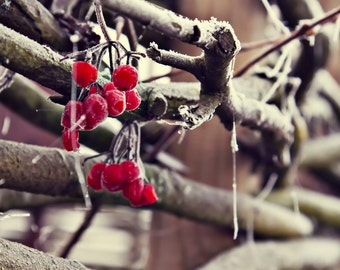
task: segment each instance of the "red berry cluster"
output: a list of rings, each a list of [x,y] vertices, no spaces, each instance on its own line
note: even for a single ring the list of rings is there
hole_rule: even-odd
[[[136,162],[127,160],[117,164],[114,163],[108,164],[102,162],[96,163],[91,167],[87,177],[87,182],[89,186],[95,190],[100,190],[105,189],[111,192],[122,191],[123,196],[130,201],[131,206],[142,206],[155,203],[158,199],[153,186],[149,183],[144,183],[139,167]]]
[[[138,92],[135,88],[138,82],[138,72],[132,65],[121,65],[114,69],[112,73],[112,81],[108,82],[102,86],[96,83],[98,76],[98,72],[96,67],[87,62],[79,61],[73,64],[72,77],[76,84],[84,89],[83,93],[77,101],[71,100],[66,105],[61,120],[61,125],[65,128],[62,133],[64,147],[68,151],[77,151],[80,147],[78,140],[79,137],[78,130],[91,130],[95,128],[109,116],[114,117],[121,115],[125,111],[132,111],[138,108],[141,102],[141,99]]]

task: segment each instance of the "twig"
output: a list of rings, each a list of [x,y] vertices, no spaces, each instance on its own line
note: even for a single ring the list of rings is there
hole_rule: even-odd
[[[178,132],[181,128],[180,126],[175,126],[173,127],[165,133],[163,135],[156,143],[153,147],[152,151],[151,151],[147,153],[143,156],[143,161],[146,162],[150,162],[154,160],[158,153],[162,151],[163,149],[167,147],[170,141]]]
[[[142,81],[140,82],[145,83],[151,82],[162,78],[168,77],[171,78],[179,74],[183,73],[183,70],[171,70],[171,71],[165,74],[156,76],[153,76],[149,78]]]
[[[337,16],[340,12],[340,7],[336,7],[338,8],[333,9],[325,14],[322,18],[318,19],[312,23],[310,24],[305,24],[303,25],[299,28],[291,33],[291,35],[281,41],[267,50],[256,57],[244,66],[234,73],[234,77],[238,77],[243,75],[247,70],[264,58],[271,53],[278,50],[278,49],[292,41],[306,34],[315,27],[315,26],[324,24],[330,21],[333,17]]]
[[[268,39],[262,40],[249,42],[243,43],[241,44],[241,48],[240,53],[241,53],[252,50],[262,48],[262,47],[271,45],[277,43],[284,38],[281,37],[279,38],[272,39]]]
[[[87,212],[82,224],[72,236],[69,240],[68,242],[63,249],[60,255],[61,258],[67,258],[69,254],[72,249],[78,242],[82,236],[84,234],[91,224],[95,216],[98,212],[102,204],[100,198],[96,198],[98,199],[94,202],[93,203],[91,209]]]
[[[100,1],[101,0],[94,0],[93,4],[95,5],[95,12],[98,23],[104,36],[105,39],[109,44],[111,40],[112,41],[110,37],[108,32],[107,27],[103,14],[102,7]]]

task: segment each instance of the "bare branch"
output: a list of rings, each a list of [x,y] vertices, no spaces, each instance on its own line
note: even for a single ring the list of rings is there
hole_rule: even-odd
[[[15,190],[55,196],[68,196],[82,199],[82,195],[75,170],[76,155],[62,150],[22,144],[0,140],[0,178],[5,181],[0,187]],[[160,201],[150,207],[158,209],[201,222],[232,227],[233,222],[232,215],[233,197],[232,192],[207,186],[184,178],[178,174],[149,164],[146,168],[146,175],[155,187]],[[254,229],[256,233],[274,237],[293,237],[311,234],[313,225],[304,215],[297,215],[291,210],[252,198],[246,195],[238,194],[238,218],[241,229],[246,229],[250,217],[254,217]],[[128,204],[118,193],[97,192],[91,194],[91,198],[105,194],[103,202],[109,204]],[[90,168],[91,162],[86,164],[85,172]],[[31,162],[36,156],[41,157],[35,162]]]
[[[3,269],[59,269],[82,270],[90,270],[80,263],[74,260],[68,260],[57,257],[28,247],[18,243],[16,243],[0,238],[0,264]]]
[[[11,70],[21,74],[43,85],[60,92],[66,94],[70,92],[71,78],[70,74],[71,70],[71,63],[68,61],[59,62],[62,56],[53,51],[49,48],[45,46],[42,46],[36,42],[0,24],[0,49],[1,53],[0,64]]]
[[[234,77],[238,77],[243,75],[246,71],[271,53],[278,50],[278,49],[294,40],[295,40],[300,37],[305,35],[315,27],[315,26],[324,24],[325,23],[330,21],[333,17],[337,16],[340,12],[340,7],[339,7],[330,11],[320,18],[317,19],[309,24],[305,24],[300,26],[299,28],[294,31],[287,37],[283,39],[279,42],[268,49],[253,59],[243,67],[234,73]]]
[[[69,50],[72,48],[72,44],[66,34],[61,28],[50,12],[37,0],[14,0],[10,1],[0,1],[0,23],[21,33],[40,43],[45,43],[59,50]]]
[[[283,242],[276,242],[248,243],[239,247],[235,248],[230,251],[222,253],[210,262],[197,270],[231,269],[236,270],[261,269],[264,270],[276,269],[278,270],[289,269],[334,269],[339,265],[340,259],[340,246],[338,241],[334,239],[322,238],[310,238],[312,239],[294,240]]]

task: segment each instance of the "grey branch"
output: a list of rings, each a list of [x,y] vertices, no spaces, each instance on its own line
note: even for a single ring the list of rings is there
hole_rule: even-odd
[[[91,270],[80,263],[74,260],[70,260],[59,258],[55,256],[33,249],[18,243],[16,243],[0,238],[0,263],[1,269],[58,269],[81,270]]]
[[[47,47],[43,46],[24,36],[0,24],[0,31],[2,34],[0,38],[0,64],[31,79],[68,97],[71,87],[71,78],[70,74],[71,68],[71,63],[67,61],[60,62],[61,56]],[[277,123],[288,123],[282,130],[282,134],[278,134],[285,138],[289,138],[292,130],[291,124],[284,120],[284,116],[279,113],[271,114],[271,110],[272,105],[263,104],[264,107],[269,109],[268,114],[266,109],[262,109],[260,116],[261,121],[254,119],[254,111],[244,110],[249,107],[246,98],[243,103],[234,103],[234,100],[230,105],[227,114],[223,115],[224,111],[218,113],[225,125],[230,127],[230,117],[232,113],[236,114],[240,120],[245,119],[244,124],[259,128],[272,129],[276,134],[278,130]],[[222,91],[224,95],[229,92],[227,83],[228,79],[225,62],[224,58],[224,65],[221,70],[214,75],[208,77],[211,82],[207,81],[201,82],[207,87],[203,87],[207,93],[212,93]],[[197,112],[209,113],[201,119],[202,114],[197,116],[189,125],[193,126],[193,122],[197,125],[209,119],[214,111],[219,102],[204,102],[203,99],[202,106]],[[174,102],[167,100],[167,102],[179,105],[175,109],[171,104],[168,108],[173,108],[172,114],[179,116],[177,119],[182,118],[179,114],[178,107],[180,105],[200,105],[198,99],[193,103],[189,100],[180,98]],[[223,85],[215,85],[222,82],[214,76],[219,73],[218,77],[224,76]],[[190,85],[188,93],[182,95],[187,97],[192,93]],[[192,119],[192,115],[186,115],[188,119]],[[125,3],[124,7],[128,8],[130,6]],[[230,58],[230,54],[227,54],[226,58]],[[218,94],[215,98],[222,98]],[[147,115],[147,119],[150,120],[150,115]],[[161,89],[161,87],[156,86],[154,88]],[[263,105],[258,103],[258,108]],[[209,62],[216,67],[215,63]],[[208,109],[206,104],[210,104]],[[212,53],[209,48],[209,54]],[[187,90],[183,89],[182,93]],[[200,86],[197,90],[201,90]],[[253,102],[250,98],[249,101]]]
[[[275,269],[279,270],[288,269],[337,269],[340,262],[340,246],[338,240],[323,238],[310,238],[312,239],[294,240],[283,242],[275,242],[249,243],[233,249],[228,252],[224,252],[207,264],[196,270],[212,270],[225,269],[242,270],[255,269],[268,270]]]
[[[0,64],[11,70],[23,75],[41,84],[54,90],[59,91],[65,95],[70,93],[71,85],[71,78],[70,73],[72,68],[70,61],[66,61],[60,62],[62,56],[46,46],[43,46],[32,40],[0,24]]]
[[[0,1],[0,22],[10,28],[38,42],[47,44],[58,50],[64,50],[71,49],[72,45],[68,37],[50,12],[43,5],[43,4],[36,0],[13,0],[11,1]]]
[[[41,147],[0,140],[0,177],[4,182],[0,187],[20,191],[53,196],[64,196],[82,199],[82,195],[75,167],[75,162],[83,157],[78,154],[68,153],[60,149]],[[150,182],[154,184],[160,201],[149,208],[157,209],[197,221],[216,225],[232,227],[233,221],[232,213],[233,199],[232,192],[223,190],[194,182],[187,179],[174,172],[149,165],[146,169],[146,175]],[[311,221],[303,215],[296,215],[292,210],[253,198],[246,195],[238,194],[238,216],[240,227],[245,230],[248,226],[248,222],[252,222],[256,233],[274,237],[294,237],[312,234],[313,227]],[[108,204],[127,204],[127,200],[123,200],[119,193],[92,192],[90,197],[105,195],[104,201]],[[86,173],[89,169],[91,162],[87,162],[83,172]]]

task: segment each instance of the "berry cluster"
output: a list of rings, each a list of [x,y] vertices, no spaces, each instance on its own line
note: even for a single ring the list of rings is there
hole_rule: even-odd
[[[138,82],[138,72],[132,65],[121,65],[115,68],[112,73],[112,80],[102,86],[96,83],[98,76],[98,72],[96,67],[87,62],[80,61],[73,63],[72,77],[76,84],[84,89],[77,101],[73,100],[69,101],[66,105],[61,120],[61,125],[65,128],[62,133],[64,148],[68,151],[77,151],[80,147],[78,140],[79,137],[78,130],[91,130],[95,128],[109,116],[114,117],[121,115],[125,111],[132,111],[138,108],[141,102],[141,99],[138,92],[135,88]]]
[[[153,186],[149,183],[144,183],[139,167],[135,161],[127,160],[117,164],[114,163],[108,164],[102,162],[96,163],[91,167],[87,177],[87,182],[89,186],[95,190],[100,190],[105,189],[111,192],[122,191],[123,196],[130,201],[131,206],[142,206],[155,203],[158,199]]]
[[[131,206],[142,206],[155,203],[158,199],[155,190],[151,183],[145,183],[144,168],[140,158],[140,124],[136,121],[135,121],[125,123],[119,132],[115,137],[108,151],[92,157],[88,157],[85,162],[92,158],[105,155],[106,157],[104,161],[95,163],[90,169],[87,178],[87,182],[88,186],[97,191],[104,190],[112,192],[122,191],[122,196],[129,200]]]

